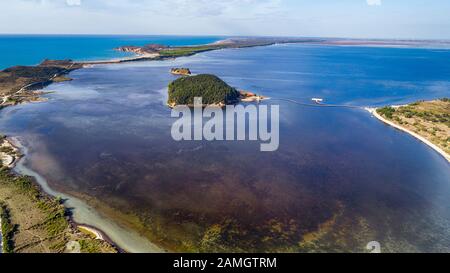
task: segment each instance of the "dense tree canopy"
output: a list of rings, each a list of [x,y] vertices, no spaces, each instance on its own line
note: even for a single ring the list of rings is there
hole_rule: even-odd
[[[203,74],[201,75],[180,78],[169,84],[169,104],[184,105],[193,105],[195,97],[202,97],[203,101],[203,104],[228,104],[235,103],[239,97],[239,92],[234,88],[233,88],[216,76],[212,75]]]

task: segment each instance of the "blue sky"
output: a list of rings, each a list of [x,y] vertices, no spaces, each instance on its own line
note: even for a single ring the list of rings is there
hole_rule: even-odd
[[[450,0],[444,0],[13,0],[0,0],[0,33],[63,34],[173,34],[196,35],[256,35],[289,36],[382,38],[450,39]]]

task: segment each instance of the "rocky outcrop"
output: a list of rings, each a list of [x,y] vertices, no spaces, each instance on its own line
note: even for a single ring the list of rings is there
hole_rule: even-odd
[[[167,46],[158,44],[151,44],[140,47],[141,46],[124,46],[116,48],[116,50],[124,52],[130,52],[139,55],[153,54],[157,53],[162,50],[168,48]]]
[[[243,102],[259,102],[268,98],[265,97],[260,95],[258,95],[252,92],[241,90],[239,91],[240,97],[240,101]]]
[[[192,74],[189,68],[172,68],[170,72],[174,75],[189,76]]]

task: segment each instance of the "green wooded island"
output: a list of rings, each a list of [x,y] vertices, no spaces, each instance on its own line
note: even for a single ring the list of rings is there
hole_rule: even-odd
[[[239,91],[232,87],[215,75],[203,74],[200,75],[180,78],[170,83],[168,87],[168,91],[169,95],[168,104],[171,108],[178,105],[183,105],[194,106],[194,98],[198,97],[202,98],[203,105],[213,105],[222,106],[236,103],[239,101],[240,95]]]

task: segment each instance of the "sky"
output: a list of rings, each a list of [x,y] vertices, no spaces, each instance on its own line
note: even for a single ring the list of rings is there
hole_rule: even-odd
[[[450,39],[450,0],[444,0],[13,0],[0,0],[0,33],[5,34],[97,34],[202,35],[257,36],[341,37],[356,38],[437,39]]]

